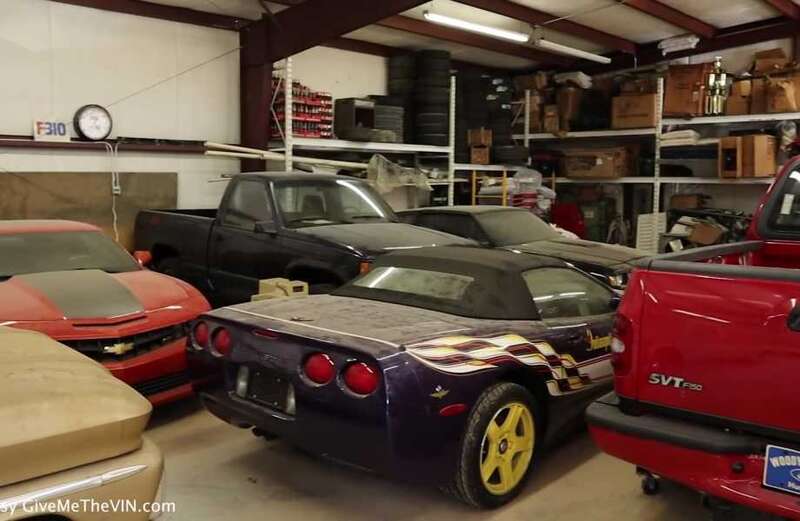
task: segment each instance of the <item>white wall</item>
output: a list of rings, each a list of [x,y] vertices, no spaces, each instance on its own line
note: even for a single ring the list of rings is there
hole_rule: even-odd
[[[102,11],[41,0],[3,0],[0,21],[0,134],[30,135],[33,118],[52,118],[70,121],[76,109],[87,102],[105,105],[113,115],[114,127],[111,137],[135,137],[239,142],[239,76],[238,33]],[[179,172],[179,204],[185,207],[215,205],[225,184],[206,182],[222,173],[238,172],[239,162],[234,160],[212,160],[197,156],[121,153],[116,166],[117,171]],[[62,171],[110,171],[110,160],[105,153],[46,151],[0,148],[0,168],[11,172]],[[213,61],[183,74],[187,70],[209,60]]]
[[[293,57],[293,74],[295,79],[314,90],[331,92],[334,98],[355,97],[364,97],[368,95],[383,95],[387,93],[387,59],[382,57],[324,47],[315,47]]]
[[[1,0],[0,33],[0,134],[30,135],[33,118],[51,118],[70,121],[76,109],[89,102],[107,106],[115,122],[111,137],[133,137],[197,140],[239,143],[239,62],[238,33],[115,13],[40,0]],[[313,89],[330,91],[336,98],[386,93],[386,58],[320,47],[303,52],[294,57],[294,77]],[[179,207],[216,207],[226,183],[209,183],[221,174],[239,172],[239,160],[208,159],[201,156],[130,153],[120,152],[114,168],[120,172],[178,172]],[[104,153],[0,148],[0,172],[110,171],[110,158]]]

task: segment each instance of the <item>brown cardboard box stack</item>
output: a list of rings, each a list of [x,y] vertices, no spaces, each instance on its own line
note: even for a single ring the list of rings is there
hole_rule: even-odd
[[[657,94],[647,93],[641,94],[627,94],[620,96],[614,97],[612,101],[612,129],[650,128],[656,125]]]
[[[776,153],[777,144],[775,136],[760,134],[758,135],[734,136],[720,138],[719,147],[719,177],[724,178],[757,177],[770,177],[775,175],[777,170]]]
[[[597,148],[575,149],[565,150],[562,162],[562,170],[568,178],[587,178],[608,179],[624,177],[630,175],[632,164],[630,151],[624,147],[611,147],[609,148]]]
[[[705,82],[707,74],[712,70],[714,64],[708,63],[703,64],[681,65],[671,65],[668,70],[665,85],[665,96],[663,110],[664,116],[673,117],[681,117],[702,115],[704,111]]]
[[[492,143],[492,129],[478,128],[480,129],[470,129],[468,132],[468,145],[470,149],[470,163],[480,165],[486,165],[490,164],[490,154]]]
[[[546,91],[549,86],[549,82],[548,75],[543,72],[538,72],[533,74],[514,77],[514,83],[517,93],[522,95],[520,100],[524,100],[524,91],[530,90],[529,120],[530,132],[534,133],[543,131],[543,107],[547,98]]]

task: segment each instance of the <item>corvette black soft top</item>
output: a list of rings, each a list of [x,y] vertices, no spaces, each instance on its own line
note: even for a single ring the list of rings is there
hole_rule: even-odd
[[[396,251],[379,257],[374,263],[373,270],[385,267],[409,268],[433,272],[468,276],[474,280],[466,289],[460,301],[431,298],[420,295],[391,291],[360,285],[358,278],[335,291],[335,295],[363,298],[418,307],[467,317],[502,320],[530,320],[539,318],[538,312],[521,274],[531,269],[546,267],[567,267],[566,263],[555,258],[475,247],[444,246]]]

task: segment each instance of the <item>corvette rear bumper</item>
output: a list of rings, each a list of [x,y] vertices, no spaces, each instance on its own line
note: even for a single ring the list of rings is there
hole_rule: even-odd
[[[762,486],[765,441],[748,436],[727,432],[720,429],[651,414],[634,416],[623,413],[619,407],[619,399],[612,393],[594,402],[587,411],[587,420],[592,438],[604,452],[631,463],[654,474],[682,484],[712,497],[719,498],[757,510],[792,519],[800,519],[800,497],[767,489]]]
[[[148,353],[128,359],[104,364],[114,376],[132,386],[156,406],[191,396],[193,393],[187,370],[186,351],[186,338],[180,338]]]

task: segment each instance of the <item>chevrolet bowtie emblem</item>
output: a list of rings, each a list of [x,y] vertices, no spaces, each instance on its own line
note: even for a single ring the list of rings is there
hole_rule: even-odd
[[[106,346],[103,349],[103,353],[110,354],[121,355],[133,350],[135,345],[131,342],[119,342],[112,345]]]

